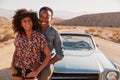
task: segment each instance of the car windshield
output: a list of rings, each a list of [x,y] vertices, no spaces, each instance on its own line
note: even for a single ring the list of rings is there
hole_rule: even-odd
[[[88,36],[84,35],[62,35],[62,37],[64,48],[78,49],[94,49],[94,46],[91,36],[86,35]]]

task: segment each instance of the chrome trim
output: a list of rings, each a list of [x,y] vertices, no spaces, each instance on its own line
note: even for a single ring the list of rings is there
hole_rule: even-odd
[[[98,77],[52,77],[52,79],[98,79]]]

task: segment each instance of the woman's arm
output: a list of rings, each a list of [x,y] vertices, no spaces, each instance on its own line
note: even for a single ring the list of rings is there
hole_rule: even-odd
[[[46,57],[45,58],[42,63],[42,65],[40,65],[40,67],[36,70],[38,73],[39,74],[42,69],[47,66],[50,60],[50,51],[47,45],[46,47],[45,45],[44,49],[44,53]]]
[[[64,56],[63,51],[63,44],[61,39],[59,38],[61,37],[59,33],[57,32],[59,31],[55,31],[54,36],[55,34],[55,37],[53,41],[54,48],[56,53],[54,57],[52,57],[49,63],[49,65],[52,64],[56,63],[58,61],[62,60]]]

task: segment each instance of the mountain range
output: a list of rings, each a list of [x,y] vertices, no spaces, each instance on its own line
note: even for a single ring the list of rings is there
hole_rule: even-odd
[[[52,24],[59,25],[75,26],[101,26],[105,27],[103,26],[108,27],[120,27],[120,12],[113,12],[103,13],[89,14],[85,13],[87,14],[83,13],[77,13],[66,11],[57,11],[57,9],[54,13],[54,16],[52,20]],[[14,13],[14,11],[0,8],[0,17],[6,17],[8,19],[12,19],[12,17]],[[84,14],[86,15],[83,15]]]
[[[72,18],[67,20],[64,20],[60,22],[54,23],[56,25],[60,25],[75,26],[96,26],[111,27],[120,27],[120,12],[110,12],[108,13],[104,13],[94,14],[90,14],[78,16]]]

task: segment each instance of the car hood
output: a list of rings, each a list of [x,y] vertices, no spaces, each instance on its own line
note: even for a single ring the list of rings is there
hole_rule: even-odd
[[[98,51],[94,50],[89,50],[85,49],[87,50],[65,50],[64,52],[65,54],[65,58],[64,56],[63,60],[60,61],[55,64],[55,72],[59,72],[70,73],[84,73],[82,72],[87,73],[99,73],[103,71],[104,70],[103,68],[105,67],[103,62],[100,61],[99,59],[100,59],[97,54],[96,52]],[[101,56],[99,57],[103,57],[105,56]],[[109,67],[111,66],[110,64]],[[109,64],[108,62],[107,64]]]

